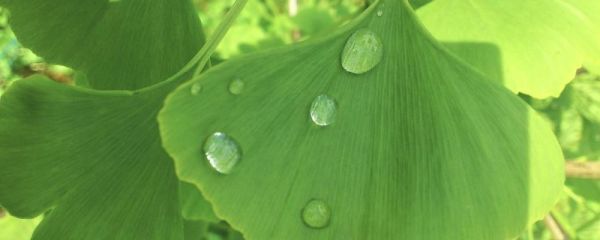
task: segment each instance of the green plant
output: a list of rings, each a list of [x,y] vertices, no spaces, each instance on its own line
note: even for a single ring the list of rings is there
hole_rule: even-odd
[[[564,179],[562,151],[547,122],[505,87],[537,97],[557,96],[581,64],[596,71],[600,57],[599,19],[593,14],[600,6],[586,1],[564,0],[520,4],[516,1],[414,1],[421,7],[416,14],[407,1],[386,0],[372,1],[360,14],[328,33],[297,17],[314,36],[308,40],[278,47],[224,60],[212,54],[247,1],[239,0],[206,41],[189,0],[118,1],[32,0],[1,0],[0,4],[11,10],[11,25],[20,41],[50,62],[75,68],[76,87],[57,83],[39,74],[17,82],[3,94],[0,107],[0,203],[14,216],[28,218],[45,215],[32,239],[203,239],[212,231],[230,239],[241,239],[239,231],[248,239],[505,239],[517,237],[530,225],[544,217],[559,199]],[[527,48],[517,41],[540,43]],[[224,57],[239,53],[230,49]]]

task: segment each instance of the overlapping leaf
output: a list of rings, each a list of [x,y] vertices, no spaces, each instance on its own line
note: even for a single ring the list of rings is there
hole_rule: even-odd
[[[560,148],[546,124],[515,96],[501,86],[490,81],[452,56],[424,32],[405,1],[380,1],[355,21],[329,36],[293,46],[251,55],[224,63],[206,72],[199,80],[183,85],[169,97],[159,116],[163,145],[175,160],[177,173],[180,179],[194,183],[213,204],[216,213],[252,239],[506,239],[518,235],[528,223],[540,218],[551,208],[562,188],[563,172]],[[356,75],[343,70],[340,57],[348,37],[356,31],[367,28],[380,36],[384,50],[383,61],[366,74]],[[206,141],[214,132],[224,132],[240,146],[241,159],[230,174],[221,174],[211,167],[202,149]],[[312,100],[325,93],[335,99],[337,107],[336,121],[330,126],[320,127],[311,122],[309,112]],[[328,225],[322,228],[312,228],[303,223],[301,210],[312,199],[322,200],[330,207],[331,215]],[[230,82],[238,79],[244,82],[244,89],[238,95],[228,92]],[[192,91],[202,85],[202,92]]]
[[[538,98],[544,98],[550,96],[558,96],[566,84],[574,77],[576,70],[585,64],[589,68],[596,69],[600,68],[600,19],[596,16],[600,9],[599,1],[574,0],[522,1],[517,0],[493,1],[489,0],[475,1],[449,0],[436,0],[418,10],[420,19],[438,40],[452,42],[469,42],[493,44],[498,48],[501,55],[502,71],[478,64],[482,62],[486,62],[495,57],[480,51],[476,48],[463,48],[459,46],[449,47],[452,51],[495,80],[500,81],[511,90],[528,94]]]
[[[29,240],[31,237],[33,231],[39,222],[40,220],[39,218],[35,219],[29,219],[25,220],[16,218],[11,216],[0,216],[0,240]],[[0,215],[5,215],[3,214],[0,213]]]
[[[204,223],[182,220],[180,210],[193,221],[199,218],[217,221],[202,196],[192,188],[179,188],[180,183],[173,174],[172,163],[159,144],[155,116],[165,95],[174,85],[164,84],[142,92],[102,92],[58,85],[38,76],[15,84],[2,99],[0,107],[0,148],[4,154],[0,158],[0,202],[11,212],[20,217],[32,217],[51,210],[36,232],[33,239],[183,239],[194,239],[195,228]],[[13,14],[12,21],[20,38],[28,46],[35,48],[49,60],[67,64],[87,73],[93,87],[110,89],[137,88],[164,80],[182,67],[204,42],[196,15],[188,1],[89,1],[84,3],[71,1],[6,1],[1,2],[11,8]],[[179,82],[186,79],[179,73],[172,81]]]
[[[183,225],[178,202],[178,182],[174,174],[171,161],[161,148],[154,117],[160,106],[161,97],[150,98],[146,95],[138,95],[131,92],[99,92],[61,85],[38,76],[15,83],[0,100],[0,147],[3,153],[0,157],[0,202],[14,215],[20,217],[33,217],[50,210],[34,234],[34,239],[183,239]]]
[[[6,7],[11,11],[10,24],[18,38],[26,47],[30,48],[50,62],[65,65],[86,73],[88,82],[93,88],[117,90],[142,88],[164,80],[169,77],[189,60],[201,45],[202,34],[197,15],[192,6],[190,0],[124,0],[120,1],[98,0],[79,1],[75,0],[0,0],[0,6]]]

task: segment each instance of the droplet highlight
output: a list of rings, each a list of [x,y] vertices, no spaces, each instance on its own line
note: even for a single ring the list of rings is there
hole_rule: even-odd
[[[327,126],[333,124],[335,121],[337,110],[337,105],[334,99],[327,95],[320,95],[314,99],[311,105],[310,112],[310,116],[312,120],[316,125],[321,126]]]
[[[306,204],[302,211],[302,218],[304,222],[308,227],[315,228],[323,228],[328,226],[330,221],[331,215],[331,210],[329,207],[323,200],[313,199]]]
[[[383,16],[384,12],[384,10],[383,10],[385,6],[385,4],[383,3],[381,3],[376,14],[380,17]]]
[[[379,36],[369,29],[360,29],[350,36],[346,44],[342,53],[342,67],[350,73],[359,74],[365,73],[371,70],[379,64],[383,57],[383,44]]]
[[[238,144],[230,137],[226,133],[216,132],[209,137],[206,141],[203,149],[206,157],[212,167],[218,172],[223,174],[227,174],[231,173],[236,165],[237,165],[241,158],[241,150]]]
[[[244,91],[245,83],[240,79],[235,79],[230,83],[229,88],[230,93],[234,95],[240,95]]]
[[[198,83],[196,83],[191,86],[190,91],[192,95],[198,95],[202,90],[202,85]]]

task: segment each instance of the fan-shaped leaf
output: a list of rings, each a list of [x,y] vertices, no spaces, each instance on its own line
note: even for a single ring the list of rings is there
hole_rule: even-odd
[[[131,0],[116,1],[102,0],[79,1],[75,0],[1,0],[0,4],[11,10],[10,24],[18,38],[26,47],[30,48],[50,62],[65,65],[84,72],[91,87],[99,89],[138,89],[161,81],[169,77],[189,61],[203,43],[203,38],[197,15],[189,0],[153,0],[149,1]]]
[[[0,149],[4,152],[0,156],[0,203],[12,214],[19,217],[33,217],[50,210],[35,233],[32,239],[183,239],[183,228],[178,199],[178,183],[169,158],[161,148],[154,116],[160,107],[161,97],[152,98],[128,92],[99,92],[61,85],[38,76],[19,81],[10,87],[0,102]]]
[[[545,98],[549,96],[558,96],[566,84],[574,77],[576,70],[583,65],[596,69],[600,66],[600,22],[596,16],[600,9],[599,1],[574,0],[522,1],[518,0],[490,1],[435,0],[418,10],[419,16],[425,25],[438,40],[452,42],[474,42],[495,44],[500,49],[502,64],[500,74],[495,69],[479,66],[479,62],[487,60],[491,57],[474,49],[454,48],[450,49],[493,79],[501,82],[511,90],[528,94],[538,98]]]
[[[547,124],[513,94],[487,79],[449,54],[424,32],[406,1],[394,1],[374,5],[358,19],[327,37],[226,62],[206,72],[199,80],[183,85],[170,96],[159,116],[163,145],[175,160],[177,173],[180,179],[194,183],[212,203],[216,213],[252,239],[504,239],[518,235],[528,223],[540,218],[553,204],[562,188],[563,173],[560,149]],[[380,48],[374,41],[382,41],[383,59],[377,64]],[[361,72],[373,66],[372,70],[356,75],[343,69]],[[356,42],[345,49],[346,43],[351,36]],[[343,50],[349,59],[341,60]]]

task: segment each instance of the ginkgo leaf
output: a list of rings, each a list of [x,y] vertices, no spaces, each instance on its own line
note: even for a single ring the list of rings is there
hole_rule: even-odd
[[[203,47],[190,61],[171,77],[156,85],[135,91],[102,91],[58,84],[42,76],[35,76],[18,81],[7,90],[0,101],[0,171],[0,204],[15,216],[27,218],[47,213],[33,235],[33,239],[118,239],[171,240],[190,239],[190,235],[203,229],[192,229],[201,224],[196,221],[183,221],[179,200],[185,205],[191,199],[193,204],[208,204],[194,191],[179,191],[180,183],[174,174],[173,163],[161,147],[156,117],[166,95],[178,85],[192,76],[191,71],[196,66],[196,73],[203,69],[212,53],[246,2],[237,1],[220,25]],[[209,206],[202,208],[206,216]]]
[[[205,199],[196,187],[191,184],[183,182],[180,182],[179,187],[179,197],[182,210],[182,215],[185,219],[195,221],[200,221],[211,222],[215,223],[220,221],[219,220],[212,210],[210,203]]]
[[[27,240],[31,239],[31,236],[35,228],[40,221],[41,218],[31,219],[19,219],[12,216],[0,216],[0,240]]]
[[[517,97],[500,85],[492,82],[447,52],[422,29],[407,1],[379,1],[358,18],[327,37],[307,41],[301,44],[258,53],[223,63],[209,70],[197,80],[184,84],[168,97],[159,119],[163,145],[174,159],[178,178],[196,185],[213,205],[215,212],[250,239],[506,239],[517,236],[528,224],[542,217],[553,205],[563,186],[563,161],[560,148],[547,124]]]
[[[525,93],[538,98],[544,98],[559,95],[567,83],[575,76],[576,70],[583,65],[596,69],[600,66],[600,23],[596,13],[600,11],[599,1],[577,0],[523,1],[519,0],[490,1],[435,0],[418,10],[418,14],[424,25],[438,40],[446,42],[471,42],[492,44],[499,48],[502,63],[500,75],[496,69],[478,66],[477,63],[494,57],[478,51],[476,48],[468,49],[449,49],[493,79],[501,82],[512,91]]]
[[[164,80],[172,75],[191,59],[203,43],[203,37],[197,14],[190,0],[153,0],[149,1],[129,0],[116,1],[104,0],[89,0],[84,2],[76,0],[0,0],[0,5],[6,7],[11,11],[10,24],[20,42],[50,62],[68,66],[86,73],[89,84],[92,88],[117,90],[142,88]]]
[[[28,218],[52,210],[44,219],[34,233],[34,239],[183,239],[183,223],[179,209],[178,184],[171,161],[161,147],[154,115],[160,109],[161,96],[154,98],[125,91],[115,92],[102,92],[61,85],[39,76],[15,82],[6,92],[0,101],[0,161],[0,203],[14,216]]]

